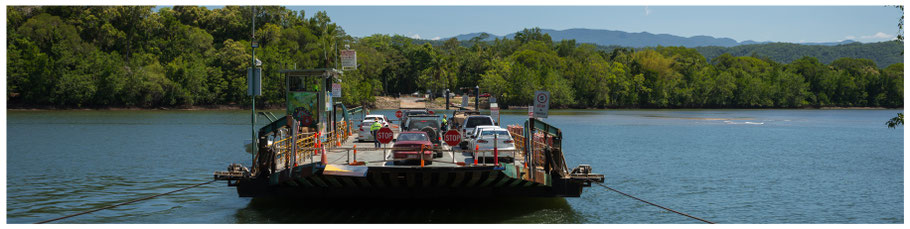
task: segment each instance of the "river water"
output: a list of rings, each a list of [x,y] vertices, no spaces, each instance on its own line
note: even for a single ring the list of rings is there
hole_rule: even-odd
[[[552,111],[546,121],[563,130],[566,159],[570,168],[585,163],[606,176],[606,185],[657,204],[719,223],[904,223],[904,182],[903,127],[891,130],[883,124],[899,110],[562,110]],[[249,111],[7,111],[7,223],[33,223],[141,197],[162,193],[210,180],[213,171],[225,169],[232,161],[249,165],[250,155],[243,151],[242,144],[251,134]],[[218,182],[170,195],[62,220],[54,223],[539,223],[701,223],[634,200],[597,186],[586,188],[581,198],[510,199],[478,202],[443,200],[426,203],[410,203],[379,200],[365,203],[335,202],[312,203],[238,197],[234,188]],[[502,124],[516,124],[526,119],[525,111],[503,111]],[[391,116],[394,110],[374,111]]]

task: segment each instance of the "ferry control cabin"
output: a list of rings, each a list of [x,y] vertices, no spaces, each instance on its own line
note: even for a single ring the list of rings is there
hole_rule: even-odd
[[[397,139],[401,133],[394,133],[394,141],[377,148],[373,142],[356,142],[355,113],[360,113],[360,120],[369,110],[360,107],[349,109],[332,97],[332,84],[341,83],[343,72],[335,69],[281,70],[285,76],[287,105],[285,116],[269,118],[272,122],[259,129],[257,147],[251,168],[235,163],[230,165],[227,171],[214,172],[215,179],[228,180],[228,185],[236,187],[240,197],[286,196],[302,198],[342,198],[347,199],[370,198],[444,198],[453,197],[484,198],[504,196],[553,197],[577,197],[593,182],[603,182],[603,175],[593,173],[590,166],[581,165],[571,170],[566,166],[562,146],[562,134],[559,129],[537,119],[529,119],[522,125],[508,125],[508,133],[514,140],[514,150],[480,150],[451,147],[443,143],[433,145],[411,144],[414,136],[404,132],[408,139]],[[403,152],[418,152],[414,155],[433,155],[420,157],[400,156]],[[512,160],[497,160],[505,154]]]

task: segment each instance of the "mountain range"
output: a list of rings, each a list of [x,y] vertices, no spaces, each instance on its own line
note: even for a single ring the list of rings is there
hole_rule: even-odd
[[[708,46],[731,47],[741,45],[775,43],[768,41],[759,42],[750,40],[739,42],[730,38],[718,38],[710,36],[699,36],[685,37],[668,34],[654,34],[646,32],[631,33],[622,31],[609,30],[576,28],[563,30],[541,29],[541,33],[547,33],[555,41],[570,39],[574,39],[579,43],[591,43],[604,46],[616,46],[640,48],[641,47],[669,46],[702,47]],[[835,42],[809,43],[798,43],[805,45],[819,45],[830,46],[854,43],[858,41],[850,40]],[[461,41],[469,40],[475,37],[482,36],[483,32],[464,34],[453,37]],[[504,36],[499,36],[487,33],[488,37],[484,40],[492,40],[496,38],[507,38],[511,39],[515,36],[515,32]]]

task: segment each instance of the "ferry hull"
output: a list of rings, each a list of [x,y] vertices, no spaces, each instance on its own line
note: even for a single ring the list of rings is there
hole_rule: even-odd
[[[562,178],[552,174],[538,173],[536,179],[531,179],[523,168],[510,164],[499,167],[369,167],[362,176],[330,175],[325,174],[325,169],[316,164],[309,164],[272,174],[267,178],[255,178],[240,180],[236,183],[239,195],[245,197],[283,196],[300,198],[333,199],[383,198],[391,199],[438,198],[484,198],[507,197],[579,197],[585,183]]]

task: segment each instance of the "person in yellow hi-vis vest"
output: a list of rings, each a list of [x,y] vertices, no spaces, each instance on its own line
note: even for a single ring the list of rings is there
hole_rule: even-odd
[[[377,134],[379,129],[381,129],[382,125],[379,120],[375,120],[370,127],[371,134],[373,135],[374,139],[374,145],[377,149],[378,148],[380,147],[380,143],[378,140]]]

